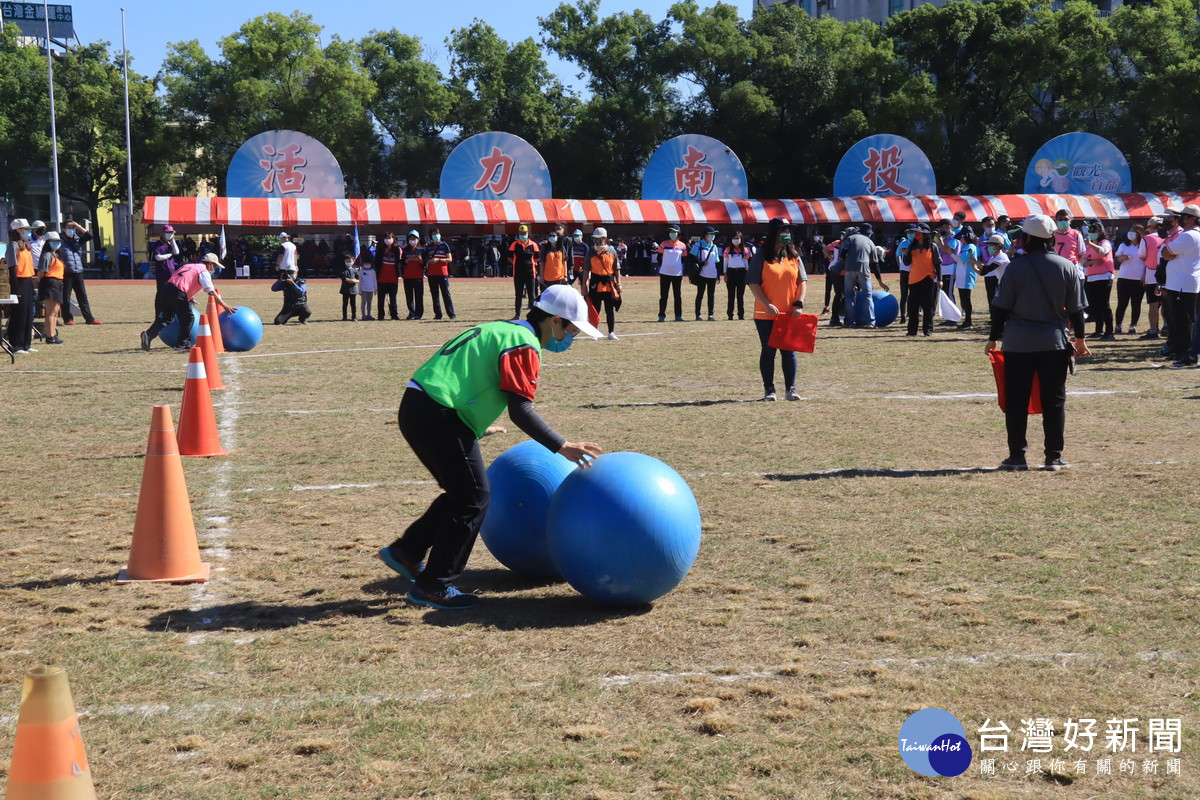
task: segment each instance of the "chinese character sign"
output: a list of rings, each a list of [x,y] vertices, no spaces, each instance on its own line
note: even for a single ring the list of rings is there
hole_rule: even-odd
[[[34,38],[45,39],[47,12],[50,25],[51,38],[63,39],[74,38],[72,6],[66,5],[50,5],[45,8],[41,2],[6,2],[0,3],[0,22],[6,24],[11,23],[17,25],[22,35]]]
[[[935,175],[929,159],[919,146],[904,137],[885,134],[878,134],[860,140],[848,150],[839,163],[834,176],[833,196],[859,196],[863,195],[890,196],[933,195],[937,193]]]
[[[748,196],[745,170],[734,152],[719,140],[701,135],[690,134],[676,137],[662,144],[649,159],[643,175],[642,199],[655,200],[697,200],[744,199]]]
[[[1034,156],[1026,172],[1024,191],[1028,194],[1092,194],[1132,192],[1132,182],[1128,163],[1122,152],[1107,139],[1088,133],[1069,133],[1054,138],[1041,147]]]
[[[336,159],[328,149],[316,139],[295,131],[275,130],[257,135],[243,144],[231,160],[226,179],[226,195],[231,197],[310,198],[345,198],[345,185],[342,171]]]
[[[461,142],[451,153],[442,169],[439,194],[445,199],[500,200],[507,199],[548,199],[552,196],[549,170],[543,158],[535,148],[520,137],[505,132],[486,132],[469,137]]]

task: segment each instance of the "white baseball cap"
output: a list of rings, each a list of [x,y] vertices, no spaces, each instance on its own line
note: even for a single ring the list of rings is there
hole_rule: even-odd
[[[283,239],[289,238],[289,234],[285,232],[281,232],[278,238]]]
[[[588,321],[587,305],[582,295],[572,287],[563,285],[554,285],[547,288],[533,305],[554,316],[558,316],[577,326],[582,333],[593,339],[601,339],[604,335]]]
[[[1046,214],[1036,214],[1028,217],[1021,223],[1021,230],[1026,234],[1037,238],[1048,239],[1052,238],[1056,230],[1056,226],[1054,220]]]
[[[218,269],[224,269],[224,265],[222,265],[217,254],[210,252],[203,256],[202,261],[208,263],[214,264]]]
[[[31,226],[27,219],[21,218],[11,220],[10,225],[10,230],[30,229]]]
[[[607,238],[607,230],[603,227],[596,227],[591,234],[592,238]]]

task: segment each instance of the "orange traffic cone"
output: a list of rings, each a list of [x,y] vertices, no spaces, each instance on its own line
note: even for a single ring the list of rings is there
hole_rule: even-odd
[[[212,340],[215,347],[215,351],[218,355],[226,353],[223,343],[223,335],[220,328],[219,319],[220,306],[219,308],[214,297],[210,295],[207,308],[205,313],[208,319]]]
[[[200,317],[199,332],[197,338],[196,345],[200,347],[203,357],[209,390],[225,390],[221,377],[211,334],[211,328],[207,316],[203,315]]]
[[[95,800],[96,795],[65,670],[58,666],[39,666],[27,672],[25,677],[7,786],[6,800]]]
[[[207,581],[210,574],[210,565],[201,562],[192,512],[169,406],[154,406],[128,567],[119,573],[117,583],[143,582],[198,583]]]
[[[192,347],[190,354],[187,375],[181,409],[178,437],[178,450],[180,455],[205,457],[226,455],[220,444],[201,347]]]

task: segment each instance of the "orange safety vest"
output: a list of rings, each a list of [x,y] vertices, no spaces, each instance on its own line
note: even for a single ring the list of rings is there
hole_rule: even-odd
[[[566,265],[564,251],[560,250],[546,250],[543,267],[542,280],[547,283],[552,283],[566,279]]]
[[[49,268],[45,273],[45,277],[59,279],[63,279],[65,271],[65,262],[56,255],[51,257]]]
[[[589,261],[591,291],[600,292],[613,292],[615,287],[612,279],[615,271],[616,257],[612,252],[593,255]]]
[[[16,273],[16,278],[31,278],[35,276],[35,271],[32,253],[30,250],[17,250]]]
[[[761,276],[761,287],[769,302],[776,306],[781,312],[788,310],[799,297],[798,285],[799,260],[795,258],[784,258],[777,261],[764,261]],[[758,319],[773,319],[762,304],[756,302],[754,316]]]

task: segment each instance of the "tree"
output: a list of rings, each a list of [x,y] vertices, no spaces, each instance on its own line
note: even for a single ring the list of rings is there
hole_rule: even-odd
[[[35,48],[21,46],[18,41],[20,34],[16,26],[8,23],[0,31],[0,96],[6,98],[0,110],[0,185],[5,187],[4,192],[13,195],[19,194],[25,185],[24,171],[30,167],[48,162],[50,149],[48,108],[44,100],[47,77],[46,63]]]
[[[524,138],[536,147],[546,141],[562,135],[562,110],[567,102],[567,94],[563,86],[552,75],[536,42],[531,37],[510,46],[487,24],[477,19],[469,27],[453,30],[447,42],[451,53],[450,87],[455,96],[453,117],[461,138],[491,130],[505,131]]]
[[[363,66],[358,46],[335,37],[322,49],[317,41],[322,28],[307,15],[295,11],[290,17],[274,12],[247,21],[235,34],[220,39],[221,59],[210,59],[195,40],[171,45],[161,74],[168,96],[167,118],[184,125],[191,133],[196,156],[186,160],[192,182],[211,181],[223,194],[226,168],[239,146],[255,134],[274,129],[292,129],[308,134],[325,144],[338,160],[347,181],[347,192],[373,192],[371,165],[381,143],[366,111],[377,89]]]
[[[676,59],[677,45],[668,20],[656,22],[640,10],[599,19],[599,0],[578,0],[577,5],[560,4],[548,17],[538,19],[543,32],[542,43],[558,56],[579,66],[593,96],[580,107],[560,150],[550,164],[557,186],[567,186],[577,196],[612,197],[636,197],[640,195],[641,173],[651,153],[672,133],[679,116],[676,91],[670,86],[679,73]]]
[[[126,150],[124,116],[124,81],[120,64],[109,52],[107,42],[96,42],[67,52],[57,59],[54,72],[59,154],[60,195],[81,201],[94,211],[101,203],[126,201]],[[132,160],[135,197],[170,191],[174,188],[171,166],[174,137],[158,110],[155,82],[131,71],[129,77]]]
[[[375,181],[389,194],[400,192],[411,195],[424,191],[435,192],[438,188],[441,166],[448,154],[448,142],[442,135],[449,123],[455,98],[436,65],[424,59],[420,40],[393,29],[383,32],[372,32],[359,43],[364,66],[376,89],[368,108],[375,122],[385,133],[385,148],[380,153],[376,170],[380,177]]]

